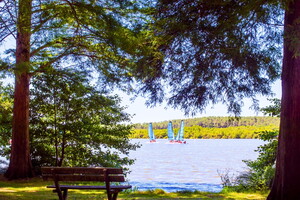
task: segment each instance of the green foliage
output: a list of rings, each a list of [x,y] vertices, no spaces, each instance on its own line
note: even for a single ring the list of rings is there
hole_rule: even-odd
[[[238,126],[262,126],[275,125],[279,125],[279,120],[278,118],[268,117],[242,117],[235,119],[236,118],[224,117],[200,117],[202,118],[198,118],[182,119],[172,120],[174,129],[175,128],[179,128],[181,120],[185,120],[185,127],[199,126],[203,127],[214,128],[224,128]],[[163,121],[161,122],[155,122],[151,124],[153,124],[153,128],[158,129],[164,129],[166,128],[166,124],[168,124],[168,121]],[[140,123],[138,124],[134,124],[135,129],[147,129],[148,127],[148,123]]]
[[[270,189],[275,173],[275,166],[276,154],[278,143],[278,136],[279,130],[275,131],[264,131],[259,133],[259,138],[266,142],[265,144],[258,147],[256,151],[260,154],[257,159],[253,161],[248,160],[244,161],[247,165],[251,171],[245,173],[238,176],[236,184],[239,189],[243,190],[262,191]]]
[[[205,128],[200,126],[186,127],[185,126],[184,134],[184,138],[189,139],[233,139],[231,138],[246,139],[256,138],[258,137],[256,133],[254,132],[259,132],[265,130],[271,130],[278,127],[274,125],[269,125],[271,126],[239,126],[235,127],[219,128]],[[143,129],[134,129],[131,138],[148,138],[148,134],[147,130]],[[154,131],[156,138],[167,138],[167,129],[154,129]],[[174,130],[177,134],[178,130],[179,129],[175,129]]]
[[[276,130],[270,131],[262,131],[258,133],[258,138],[266,142],[264,144],[258,147],[256,151],[260,154],[257,159],[253,161],[249,160],[244,161],[249,168],[249,171],[239,175],[234,183],[234,185],[231,189],[239,191],[251,190],[252,191],[265,191],[271,188],[271,185],[275,175],[275,166],[276,156],[278,144],[278,138],[279,132],[278,127]],[[281,108],[279,99],[272,99],[270,100],[273,104],[261,109],[266,113],[264,114],[269,114],[275,116],[280,116],[280,108]]]
[[[13,94],[13,90],[11,86],[9,85],[5,86],[1,81],[0,83],[0,154],[1,156],[6,155],[6,159],[10,151],[10,147],[9,142],[11,140],[12,118],[13,100],[12,98]]]
[[[270,99],[268,100],[274,104],[272,105],[270,105],[266,107],[261,109],[262,112],[266,115],[277,117],[280,117],[281,101],[281,100],[277,98],[272,98],[274,99]]]
[[[110,166],[119,167],[132,164],[133,160],[127,157],[129,150],[137,149],[138,145],[130,143],[128,137],[131,133],[131,126],[119,124],[129,120],[129,116],[123,112],[123,108],[119,106],[120,100],[117,96],[110,96],[103,92],[98,91],[89,85],[85,73],[77,71],[57,71],[47,75],[40,75],[35,77],[32,82],[33,87],[31,90],[31,124],[30,128],[31,152],[31,156],[34,167],[39,167],[43,165],[60,166]]]
[[[248,1],[231,1],[223,0],[201,1],[175,0],[171,1],[159,0],[156,7],[154,26],[158,35],[162,37],[162,42],[160,49],[166,56],[161,70],[163,74],[152,79],[152,89],[149,93],[152,101],[163,100],[163,92],[167,96],[169,105],[183,110],[189,115],[204,109],[210,103],[214,104],[218,102],[226,104],[229,112],[239,115],[244,98],[251,98],[253,102],[253,107],[258,109],[258,103],[256,99],[256,94],[266,95],[271,93],[270,84],[280,76],[280,62],[282,55],[282,38],[283,10],[279,1],[262,1],[258,0]],[[167,84],[167,89],[158,90]]]
[[[82,69],[99,72],[98,77],[102,87],[112,88],[112,83],[116,83],[118,88],[125,87],[132,90],[130,82],[135,78],[140,79],[145,78],[139,76],[143,70],[148,73],[152,73],[157,70],[150,67],[155,66],[163,59],[158,49],[156,36],[147,27],[150,16],[151,8],[149,2],[125,0],[121,1],[117,0],[89,1],[90,0],[70,1],[44,0],[38,1],[34,0],[27,3],[21,2],[19,6],[23,8],[28,14],[31,19],[32,24],[20,24],[30,33],[31,41],[28,51],[30,52],[30,68],[24,68],[21,65],[16,68],[13,63],[15,55],[15,49],[6,49],[2,57],[4,62],[0,59],[1,69],[5,71],[13,69],[15,73],[29,73],[32,75],[39,73],[51,73],[53,66],[57,68],[73,68],[77,67]],[[17,16],[18,6],[14,1],[9,0],[0,5],[1,22],[4,25],[0,27],[0,46],[3,41],[16,39],[18,23]],[[32,3],[32,7],[27,5]],[[11,47],[8,45],[3,48]]]

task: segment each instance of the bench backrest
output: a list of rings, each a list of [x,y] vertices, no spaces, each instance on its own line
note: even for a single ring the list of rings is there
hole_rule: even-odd
[[[110,182],[125,182],[123,171],[121,168],[113,168],[93,167],[42,167],[41,170],[42,170],[42,174],[43,180],[51,180],[55,179],[57,181],[89,181]]]

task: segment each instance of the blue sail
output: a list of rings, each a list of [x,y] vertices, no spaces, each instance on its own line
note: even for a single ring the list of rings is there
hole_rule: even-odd
[[[174,139],[174,134],[172,126],[172,122],[170,121],[168,125],[168,130],[167,128],[168,134],[168,139],[169,141],[173,141]]]
[[[184,139],[184,122],[182,119],[181,123],[180,128],[177,135],[176,140],[181,141],[185,140]]]
[[[180,130],[179,129],[178,133],[175,138],[176,141],[179,141]]]
[[[150,140],[151,141],[155,141],[156,138],[155,137],[152,126],[152,123],[149,123],[148,129],[148,133]]]

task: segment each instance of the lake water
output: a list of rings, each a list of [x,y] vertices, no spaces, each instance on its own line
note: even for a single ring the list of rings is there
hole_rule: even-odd
[[[221,180],[219,173],[229,172],[236,175],[240,172],[247,170],[245,163],[241,160],[255,160],[259,154],[254,151],[260,145],[264,142],[256,139],[202,139],[198,140],[194,139],[187,139],[187,144],[167,144],[167,140],[157,140],[157,143],[150,143],[145,139],[134,139],[133,142],[142,144],[142,147],[130,153],[130,157],[136,159],[135,165],[129,167],[131,172],[128,176],[130,184],[141,190],[160,188],[168,192],[184,190],[193,190],[217,192],[222,189]]]
[[[219,173],[229,172],[236,175],[240,172],[247,170],[245,164],[241,160],[255,160],[259,154],[253,150],[265,142],[255,139],[202,139],[198,140],[194,139],[187,139],[187,144],[167,144],[167,140],[157,140],[157,143],[151,143],[146,139],[133,139],[132,142],[142,144],[141,148],[131,152],[129,156],[136,159],[135,164],[129,167],[131,172],[128,176],[129,181],[132,186],[140,190],[144,190],[160,188],[168,192],[187,190],[194,190],[216,192],[221,191],[222,187]],[[4,158],[0,158],[0,167],[4,166],[1,162]]]

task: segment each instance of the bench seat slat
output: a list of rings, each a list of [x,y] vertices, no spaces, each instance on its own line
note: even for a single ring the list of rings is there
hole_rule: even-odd
[[[75,173],[82,174],[103,174],[105,170],[110,174],[123,174],[123,170],[120,168],[113,168],[95,167],[43,167],[42,169],[42,173],[45,174],[53,173],[54,172],[56,174],[64,174],[68,173],[77,174]]]
[[[60,185],[60,188],[63,189],[89,189],[93,190],[100,189],[102,190],[106,189],[106,186],[95,186],[79,185]],[[111,189],[121,190],[128,189],[129,189],[133,186],[129,185],[119,185],[115,186],[110,186]],[[47,186],[47,188],[56,188],[55,185],[49,185],[51,186]]]
[[[104,176],[102,175],[98,175],[74,174],[58,174],[60,175],[56,175],[56,180],[59,181],[95,181],[104,182],[105,180]],[[125,182],[125,180],[124,176],[116,175],[109,175],[109,181],[112,182]],[[53,179],[53,175],[51,174],[44,174],[43,177],[44,180],[48,180]]]

